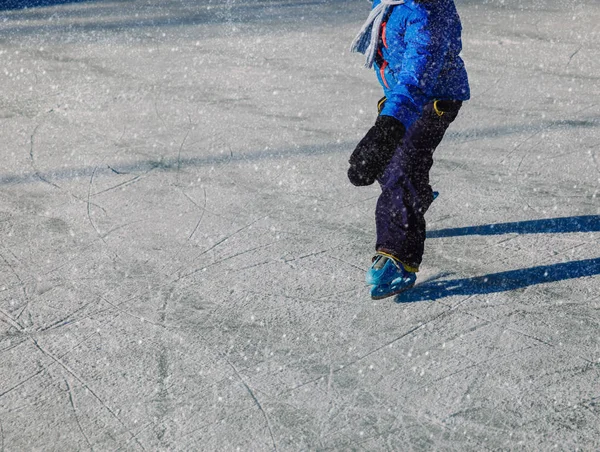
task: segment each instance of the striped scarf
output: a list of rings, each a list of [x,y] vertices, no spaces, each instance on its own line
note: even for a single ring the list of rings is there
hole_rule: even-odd
[[[357,52],[365,54],[366,58],[365,67],[371,68],[374,62],[378,44],[380,38],[382,21],[392,7],[398,5],[405,3],[404,0],[382,0],[376,7],[372,9],[367,19],[363,25],[360,31],[351,44],[351,52]]]

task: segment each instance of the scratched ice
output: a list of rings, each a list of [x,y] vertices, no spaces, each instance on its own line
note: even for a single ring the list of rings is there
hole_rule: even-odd
[[[417,287],[400,298],[372,302],[362,280],[373,249],[376,187],[357,189],[346,181],[347,155],[374,121],[381,90],[360,56],[348,52],[349,44],[370,9],[364,0],[216,0],[44,1],[10,0],[0,6],[0,119],[2,132],[0,186],[0,450],[538,450],[599,450],[600,304],[600,6],[596,1],[457,0],[464,27],[464,55],[474,93],[438,150],[432,177],[440,196],[427,214],[429,237]]]

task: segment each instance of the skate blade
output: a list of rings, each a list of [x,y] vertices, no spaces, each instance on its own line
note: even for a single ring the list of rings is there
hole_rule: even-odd
[[[405,291],[414,287],[415,283],[412,283],[412,284],[400,287],[398,289],[383,293],[380,295],[375,294],[371,293],[371,299],[374,300],[379,300],[395,296]]]

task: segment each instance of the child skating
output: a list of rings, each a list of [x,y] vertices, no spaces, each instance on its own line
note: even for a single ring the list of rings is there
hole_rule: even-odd
[[[459,55],[462,48],[460,19],[453,0],[408,0],[404,1],[374,0],[370,15],[352,45],[352,50],[366,54],[366,67],[374,67],[385,96],[378,103],[378,115],[375,124],[358,144],[349,160],[348,178],[356,186],[370,185],[377,180],[382,190],[376,205],[376,252],[366,276],[373,299],[385,298],[399,293],[414,285],[423,254],[426,231],[425,213],[435,197],[429,182],[429,172],[433,163],[433,153],[441,141],[449,125],[456,117],[463,102],[471,97],[465,65]]]

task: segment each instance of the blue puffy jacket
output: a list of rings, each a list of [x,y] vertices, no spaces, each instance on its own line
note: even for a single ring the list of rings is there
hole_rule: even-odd
[[[453,0],[407,0],[404,4],[394,6],[383,23],[380,42],[374,66],[387,99],[380,114],[394,117],[401,121],[408,129],[421,114],[423,107],[428,103],[437,99],[466,101],[470,96],[467,73],[463,61],[459,55],[462,49],[461,33],[462,25]],[[373,6],[379,4],[381,0],[375,0]]]

